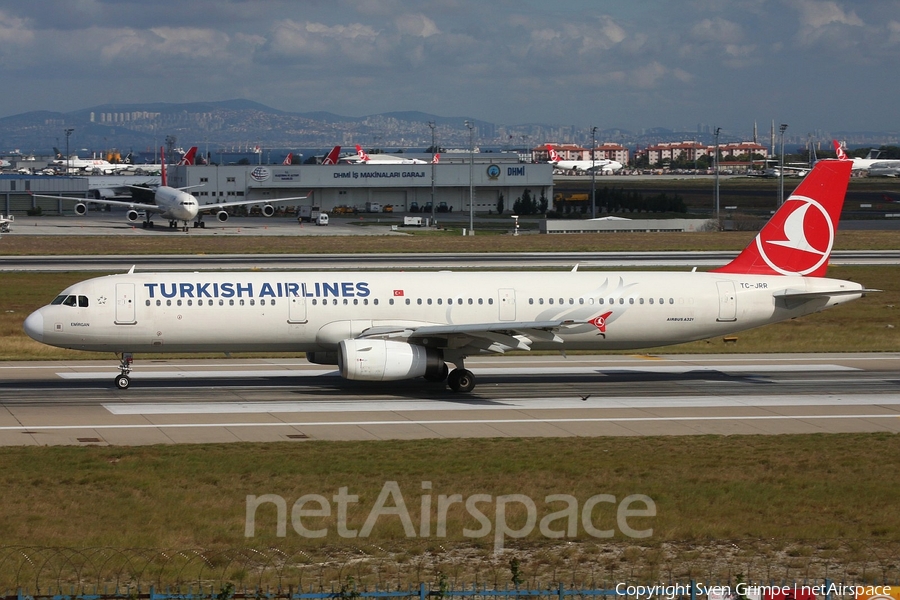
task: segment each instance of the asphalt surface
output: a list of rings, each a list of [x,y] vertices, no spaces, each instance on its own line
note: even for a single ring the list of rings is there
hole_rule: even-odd
[[[467,364],[479,382],[473,393],[462,395],[420,379],[386,383],[345,382],[328,366],[311,365],[302,360],[137,360],[130,390],[115,389],[116,360],[42,363],[0,363],[0,445],[110,444],[115,445],[252,441],[359,440],[457,437],[753,434],[900,431],[900,353],[878,354],[579,356],[535,356],[468,359]]]

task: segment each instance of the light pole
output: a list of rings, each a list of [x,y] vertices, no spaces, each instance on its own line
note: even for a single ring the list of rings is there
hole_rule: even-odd
[[[437,152],[435,144],[435,128],[436,124],[435,121],[429,121],[427,125],[431,128],[432,140],[431,151],[432,155],[431,168],[431,196],[432,218],[432,227],[436,227],[435,208],[436,204],[435,199],[435,171],[434,156]]]
[[[591,129],[591,161],[591,211],[592,219],[596,218],[595,189],[595,138],[597,127],[593,126]]]
[[[721,226],[719,219],[720,215],[719,175],[719,137],[721,128],[717,127],[715,130],[715,155],[714,159],[715,169],[715,215],[717,222],[717,228]]]
[[[470,168],[469,195],[470,211],[469,236],[474,235],[474,152],[474,124],[466,119],[465,125],[469,130]]]
[[[74,128],[66,128],[64,131],[66,139],[66,175],[70,175],[70,162],[69,141],[70,135],[74,132]]]
[[[778,206],[782,205],[784,201],[784,137],[785,131],[788,127],[788,125],[784,123],[780,125],[779,129],[781,136],[781,140],[779,178],[779,191]]]

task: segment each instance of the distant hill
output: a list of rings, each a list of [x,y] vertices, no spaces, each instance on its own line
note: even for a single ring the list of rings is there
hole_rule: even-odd
[[[357,143],[367,147],[406,148],[430,146],[433,132],[439,145],[450,148],[468,148],[470,132],[464,124],[466,117],[444,117],[416,111],[401,111],[355,117],[348,117],[322,111],[302,112],[281,111],[245,98],[213,102],[106,104],[69,112],[36,111],[0,118],[0,153],[18,149],[25,153],[47,154],[54,147],[65,148],[65,128],[75,128],[70,140],[70,152],[86,148],[94,152],[116,148],[122,151],[150,151],[163,144],[167,136],[175,136],[179,146],[206,145],[213,149],[250,148],[257,145],[267,148],[326,148],[338,144],[350,147]],[[539,123],[502,125],[469,118],[475,123],[474,140],[480,147],[531,148],[550,142],[588,144],[591,139],[590,129]],[[635,147],[666,141],[696,139],[702,143],[713,143],[710,133],[681,132],[658,127],[646,129],[639,133],[613,128],[597,131],[596,143],[611,142]],[[863,134],[843,132],[840,138],[854,145],[897,144],[897,134]],[[720,142],[749,139],[723,133]]]

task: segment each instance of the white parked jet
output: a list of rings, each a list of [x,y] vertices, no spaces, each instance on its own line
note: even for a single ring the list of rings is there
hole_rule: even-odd
[[[90,279],[71,286],[25,319],[24,331],[35,340],[59,347],[116,353],[122,356],[116,386],[127,389],[134,352],[304,352],[312,363],[337,364],[343,377],[353,380],[387,381],[418,378],[447,383],[453,391],[468,392],[475,387],[475,377],[463,364],[466,356],[515,350],[597,350],[646,348],[719,336],[816,312],[862,296],[868,291],[860,283],[824,278],[850,174],[850,161],[821,160],[746,249],[728,265],[709,272],[448,272],[134,272]]]
[[[584,172],[597,171],[611,173],[621,169],[623,165],[617,161],[606,159],[595,159],[593,162],[589,160],[564,160],[550,143],[545,145],[549,153],[550,159],[548,162],[558,169],[569,171]]]
[[[203,213],[215,213],[219,222],[226,222],[229,216],[225,209],[232,207],[263,204],[262,213],[267,217],[274,215],[275,209],[271,203],[301,200],[309,196],[279,198],[267,200],[247,200],[213,203],[200,205],[195,197],[185,190],[200,186],[192,186],[180,188],[168,187],[165,160],[161,150],[162,161],[161,168],[161,185],[154,190],[154,203],[148,203],[103,199],[90,199],[61,196],[50,196],[34,194],[35,197],[73,200],[77,203],[74,208],[77,215],[84,215],[87,211],[86,202],[127,208],[126,219],[130,222],[135,222],[140,218],[139,211],[145,211],[146,217],[142,224],[144,228],[154,228],[154,223],[151,218],[153,214],[158,214],[169,220],[169,228],[177,228],[179,220],[183,223],[182,230],[187,231],[189,222],[194,221],[194,227],[206,228],[202,217]],[[147,190],[133,186],[133,189]],[[194,147],[190,153],[192,160]]]
[[[851,158],[846,154],[845,150],[837,140],[832,141],[839,159],[852,160],[854,171],[866,171],[869,176],[876,176],[897,177],[900,173],[900,159],[882,159],[877,156],[881,153],[877,150],[871,150],[867,158]]]
[[[427,161],[413,158],[406,158],[394,155],[384,154],[376,154],[372,157],[365,152],[360,145],[355,145],[357,154],[355,157],[347,157],[347,161],[359,164],[359,163],[371,165],[407,164],[431,164]]]

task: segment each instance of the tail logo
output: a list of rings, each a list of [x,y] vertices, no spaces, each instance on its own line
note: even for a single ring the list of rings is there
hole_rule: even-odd
[[[587,321],[598,329],[600,335],[605,339],[606,335],[606,321],[608,317],[612,315],[612,310],[602,314]]]
[[[761,256],[768,266],[775,271],[784,275],[805,275],[816,271],[827,261],[833,246],[835,233],[833,225],[825,208],[817,201],[804,196],[792,196],[786,201],[784,206],[756,238],[756,243]]]

